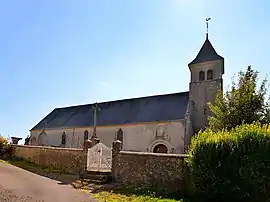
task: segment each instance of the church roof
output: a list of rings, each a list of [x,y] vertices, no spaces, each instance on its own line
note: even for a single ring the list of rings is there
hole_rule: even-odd
[[[224,58],[222,56],[218,55],[208,38],[208,36],[207,36],[205,41],[198,54],[194,60],[190,63],[188,64],[190,65],[199,63],[203,62],[219,60],[223,60]]]
[[[189,92],[178,93],[153,96],[121,100],[98,103],[98,107],[102,110],[98,111],[97,122],[97,126],[108,125],[115,125],[135,123],[161,121],[166,121],[184,119],[185,114],[189,98]],[[35,126],[29,131],[36,130],[40,130],[44,128],[62,128],[85,127],[93,126],[94,120],[92,108],[93,104],[88,104],[86,105],[82,105],[60,108],[56,108]]]

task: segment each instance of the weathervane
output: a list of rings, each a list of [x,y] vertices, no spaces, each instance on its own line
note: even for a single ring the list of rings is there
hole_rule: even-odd
[[[206,23],[207,31],[206,35],[208,39],[208,21],[212,19],[210,18],[206,18]]]

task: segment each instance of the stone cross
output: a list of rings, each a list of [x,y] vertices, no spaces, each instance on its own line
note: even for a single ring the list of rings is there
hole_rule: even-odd
[[[42,131],[46,131],[45,130],[47,126],[47,122],[46,119],[43,123],[43,127]]]
[[[94,120],[93,133],[92,139],[97,138],[96,130],[97,120],[97,112],[101,110],[98,106],[98,105],[96,102],[93,107],[92,105],[92,108],[94,116]]]

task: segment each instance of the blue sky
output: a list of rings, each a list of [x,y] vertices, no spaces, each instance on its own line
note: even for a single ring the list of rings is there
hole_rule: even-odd
[[[44,1],[28,0],[10,0],[0,2],[0,91],[1,95],[0,104],[0,133],[5,136],[17,136],[26,137],[30,129],[54,108],[59,107],[126,98],[176,92],[187,91],[189,82],[189,72],[187,64],[196,56],[205,39],[205,17],[211,17],[209,32],[210,39],[217,52],[225,58],[225,85],[229,84],[234,74],[250,65],[259,71],[262,77],[270,72],[268,65],[270,41],[270,1],[236,0],[219,1],[215,0],[105,0],[48,0]]]

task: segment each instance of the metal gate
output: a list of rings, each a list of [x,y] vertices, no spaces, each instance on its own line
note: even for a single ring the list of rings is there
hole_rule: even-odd
[[[112,153],[112,149],[108,147],[102,143],[99,143],[97,144],[91,148],[88,149],[87,158],[87,169],[88,171],[107,172],[111,172]]]

